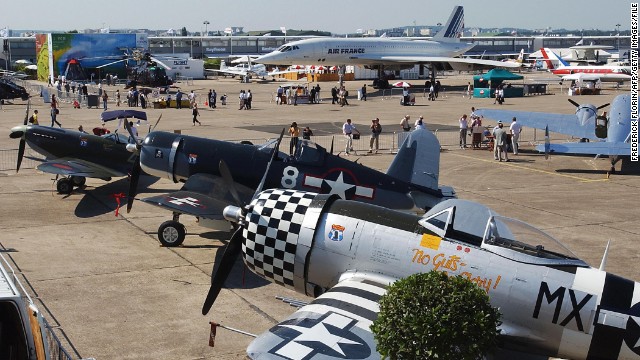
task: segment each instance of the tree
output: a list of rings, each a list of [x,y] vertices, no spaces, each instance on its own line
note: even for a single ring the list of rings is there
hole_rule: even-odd
[[[478,359],[493,350],[497,344],[497,339],[500,314],[498,310],[490,305],[488,296],[484,291],[466,278],[458,276],[449,276],[439,271],[432,271],[428,273],[419,273],[397,281],[389,287],[388,292],[380,300],[380,311],[378,317],[371,326],[377,345],[377,349],[380,354],[393,360],[400,359]]]
[[[181,36],[187,36],[188,34],[186,27],[183,27],[181,30]]]

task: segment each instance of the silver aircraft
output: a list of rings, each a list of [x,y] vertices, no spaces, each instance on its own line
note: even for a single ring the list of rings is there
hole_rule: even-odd
[[[380,359],[370,327],[379,312],[378,302],[388,285],[411,274],[435,270],[465,277],[484,290],[502,314],[500,329],[501,345],[492,359],[545,359],[552,357],[575,359],[640,359],[640,284],[593,267],[577,257],[558,241],[524,222],[502,216],[485,206],[471,201],[452,199],[437,204],[421,217],[369,204],[340,199],[336,196],[284,189],[272,189],[256,194],[248,206],[230,206],[225,209],[225,217],[239,224],[212,278],[212,286],[203,307],[204,315],[208,312],[223,285],[237,255],[241,252],[245,264],[255,273],[271,281],[316,299],[257,337],[246,350],[251,359]]]

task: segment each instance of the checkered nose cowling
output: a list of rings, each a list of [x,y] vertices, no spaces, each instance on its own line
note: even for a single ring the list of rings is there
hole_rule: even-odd
[[[312,201],[317,194],[291,190],[272,189],[263,192],[251,202],[250,209],[246,216],[243,234],[244,242],[242,247],[245,264],[255,273],[276,283],[294,290],[294,265],[299,235],[304,215]]]

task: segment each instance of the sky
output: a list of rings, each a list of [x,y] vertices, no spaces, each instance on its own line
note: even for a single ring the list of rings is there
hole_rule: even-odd
[[[108,28],[142,28],[159,30],[187,28],[190,32],[205,31],[204,21],[208,21],[207,29],[211,31],[238,26],[244,27],[245,31],[277,29],[281,27],[299,30],[322,30],[337,33],[355,33],[357,29],[379,29],[410,25],[433,25],[446,22],[454,6],[462,4],[465,8],[465,28],[511,27],[533,29],[555,28],[615,30],[618,23],[621,30],[630,30],[630,0],[528,0],[491,0],[487,1],[471,0],[450,1],[416,0],[412,1],[350,0],[293,1],[289,0],[171,0],[133,1],[129,0],[73,1],[31,0],[27,2],[15,1],[5,1],[0,7],[0,28],[63,31]],[[44,16],[42,11],[29,11],[29,9],[50,9],[48,15]]]

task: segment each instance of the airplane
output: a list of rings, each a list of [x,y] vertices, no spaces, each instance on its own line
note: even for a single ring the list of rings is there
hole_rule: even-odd
[[[517,58],[518,59],[510,59],[510,58],[502,60],[502,62],[513,63],[517,64],[521,67],[529,68],[533,67],[531,63],[525,63],[524,60],[524,49],[521,49],[521,50]]]
[[[288,73],[299,72],[296,70],[290,70],[282,71],[277,69],[273,71],[269,72],[264,64],[251,64],[251,62],[241,63],[235,66],[227,66],[225,62],[221,60],[220,69],[204,69],[208,72],[221,73],[226,75],[237,76],[244,79],[248,76],[255,76],[263,78],[267,76],[275,76]]]
[[[4,100],[12,100],[18,98],[22,100],[28,100],[30,96],[26,89],[23,87],[18,85],[14,82],[7,78],[0,78],[0,102],[4,103]]]
[[[379,312],[379,301],[391,283],[412,274],[434,270],[468,279],[487,292],[492,306],[499,308],[501,318],[499,347],[491,359],[546,359],[550,357],[573,359],[640,359],[639,329],[640,283],[605,272],[606,254],[599,268],[593,268],[577,257],[559,241],[526,223],[503,216],[479,203],[458,199],[449,199],[437,204],[421,217],[375,205],[340,199],[336,196],[288,189],[271,189],[255,194],[248,206],[239,203],[225,207],[224,216],[238,226],[212,273],[212,283],[202,308],[203,316],[209,312],[233,267],[239,253],[248,269],[265,279],[315,299],[253,340],[247,348],[247,355],[253,359],[380,359],[370,327]]]
[[[196,216],[202,226],[222,230],[229,230],[229,223],[222,217],[222,210],[230,198],[227,187],[220,183],[222,171],[218,166],[221,160],[228,164],[229,171],[241,189],[243,198],[249,198],[258,184],[271,153],[275,153],[275,162],[265,182],[268,188],[278,188],[312,190],[324,193],[338,194],[342,198],[377,204],[407,211],[424,210],[447,198],[455,197],[455,192],[451,187],[438,185],[440,144],[434,135],[427,130],[411,132],[385,174],[336,155],[311,141],[301,140],[297,149],[292,156],[278,150],[281,138],[261,145],[242,144],[163,132],[150,132],[138,148],[139,158],[132,172],[127,210],[130,211],[137,192],[137,182],[141,170],[150,175],[185,183],[179,191],[142,199],[141,201],[169,210],[173,213],[173,219],[162,223],[158,230],[158,237],[163,246],[178,246],[185,240],[185,226],[178,221],[181,214]]]
[[[597,107],[591,104],[579,104],[569,98],[569,100],[576,108],[575,115],[565,114],[506,110],[480,109],[476,110],[476,114],[508,124],[512,122],[513,117],[517,117],[517,122],[524,126],[540,129],[548,128],[548,131],[572,136],[577,138],[591,140],[587,142],[579,142],[556,144],[538,145],[537,150],[541,152],[561,154],[596,155],[607,155],[611,160],[611,166],[610,173],[615,173],[615,164],[622,159],[622,173],[633,165],[630,161],[631,149],[630,139],[631,133],[631,94],[623,94],[615,97],[611,105],[609,113],[605,116],[596,114],[600,110],[610,104],[605,104]]]
[[[558,56],[549,49],[547,48],[541,48],[541,53],[547,64],[547,67],[553,74],[561,76],[579,73],[592,74],[599,77],[602,82],[622,82],[631,80],[631,74],[630,67],[626,66],[600,65],[586,65],[572,66]],[[557,61],[560,65],[557,67],[554,66],[551,60]]]
[[[23,125],[12,127],[10,137],[20,140],[16,172],[18,172],[24,155],[26,143],[34,150],[45,157],[45,159],[35,159],[43,162],[36,168],[44,172],[64,176],[56,180],[56,188],[59,194],[70,194],[74,187],[80,187],[84,185],[87,177],[110,181],[112,177],[123,177],[128,175],[134,165],[135,155],[125,148],[132,141],[129,136],[115,132],[105,134],[100,136],[74,130],[27,124],[28,108]],[[114,110],[101,113],[103,121],[134,118],[146,121],[146,112],[132,110]]]
[[[385,37],[373,38],[314,38],[291,42],[284,45],[272,52],[255,59],[258,63],[278,65],[335,65],[339,66],[352,65],[360,65],[373,69],[378,69],[380,79],[385,70],[402,69],[412,67],[416,64],[429,64],[433,70],[472,70],[491,67],[498,67],[519,68],[518,64],[489,60],[465,58],[458,57],[472,48],[474,44],[461,43],[459,37],[464,25],[464,12],[462,6],[456,6],[444,27],[430,40],[402,40]],[[431,71],[433,81],[435,77],[435,71]]]

